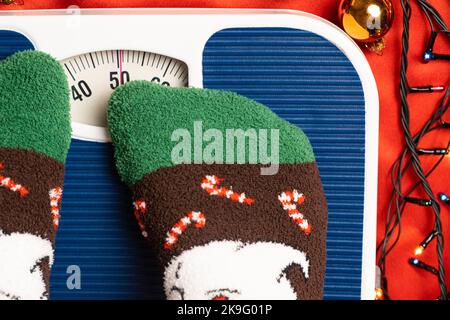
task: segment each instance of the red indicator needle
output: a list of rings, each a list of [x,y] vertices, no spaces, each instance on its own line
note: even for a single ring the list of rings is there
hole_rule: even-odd
[[[120,82],[123,86],[123,76],[122,69],[123,71],[122,62],[123,51],[121,50],[119,50],[119,70],[120,78]]]

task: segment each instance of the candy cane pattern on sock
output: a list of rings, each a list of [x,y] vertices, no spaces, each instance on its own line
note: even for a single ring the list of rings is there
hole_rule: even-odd
[[[49,192],[51,211],[51,213],[53,221],[53,226],[54,230],[57,230],[59,226],[59,221],[61,216],[60,213],[60,208],[59,208],[62,197],[62,188],[58,187],[57,187],[50,190]]]
[[[3,187],[8,189],[14,192],[18,192],[19,193],[21,197],[26,197],[29,193],[28,189],[20,184],[15,183],[11,178],[0,175],[0,187]],[[6,167],[4,165],[1,161],[0,164],[0,170],[2,170]]]
[[[220,187],[218,186],[224,179],[218,177],[214,175],[208,175],[203,178],[201,185],[202,189],[212,196],[225,197],[233,201],[246,204],[251,205],[255,200],[246,196],[244,192],[240,194],[233,191],[225,187]]]
[[[281,193],[278,198],[284,210],[286,210],[291,218],[300,228],[307,235],[311,233],[311,226],[297,208],[297,204],[300,205],[305,202],[305,197],[302,193],[298,193],[298,191],[294,189],[293,191],[289,191]]]
[[[164,246],[165,249],[169,249],[173,247],[173,246],[177,241],[179,237],[187,228],[192,222],[195,222],[195,228],[202,228],[206,225],[206,220],[205,215],[201,212],[191,211],[184,217],[179,220],[172,228],[168,233]]]
[[[135,217],[137,221],[141,231],[141,233],[146,239],[148,236],[148,234],[146,230],[145,231],[145,226],[141,218],[141,215],[145,215],[147,212],[146,202],[141,199],[133,201],[133,205]]]

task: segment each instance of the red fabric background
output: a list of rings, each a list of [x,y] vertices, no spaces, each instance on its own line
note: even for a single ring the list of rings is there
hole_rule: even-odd
[[[400,40],[402,27],[401,18],[401,9],[399,1],[395,1],[396,17],[392,29],[386,37],[387,48],[381,57],[367,51],[366,56],[371,66],[377,82],[380,98],[379,170],[378,205],[378,239],[382,236],[385,213],[391,188],[389,169],[404,145],[399,120],[399,106],[398,91],[401,44]],[[435,299],[439,293],[436,278],[428,273],[409,266],[407,261],[412,255],[414,249],[433,227],[433,215],[431,211],[412,206],[406,212],[402,226],[402,239],[388,260],[388,275],[391,297],[397,299]],[[285,8],[306,11],[323,17],[337,24],[337,8],[340,0],[230,0],[226,1],[202,0],[183,1],[179,0],[138,0],[106,1],[94,0],[66,1],[44,0],[35,1],[27,0],[20,0],[22,5],[0,6],[0,9],[32,9],[65,8],[71,5],[77,5],[82,8],[107,7],[230,7],[253,8]],[[410,80],[411,85],[450,84],[449,62],[432,62],[426,65],[420,62],[429,32],[421,14],[413,3],[414,12],[411,25]],[[419,128],[435,108],[442,94],[418,94],[411,97],[412,125],[414,130]],[[432,185],[436,191],[444,191],[450,193],[450,157],[447,157],[439,168],[431,177]],[[450,229],[449,206],[444,206],[442,211],[444,231],[446,237],[447,283],[450,288]],[[434,133],[424,142],[423,147],[438,147],[446,145],[450,137],[448,130]],[[446,1],[430,0],[444,17],[450,25],[450,7]],[[422,257],[425,262],[436,265],[434,242]],[[436,51],[450,52],[449,44],[441,40],[437,42]],[[423,162],[427,168],[436,158],[430,157]],[[415,181],[410,176],[409,183]]]

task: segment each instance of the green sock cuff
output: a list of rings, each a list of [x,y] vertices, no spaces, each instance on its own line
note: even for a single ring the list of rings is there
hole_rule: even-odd
[[[279,129],[279,163],[294,164],[309,163],[315,161],[312,148],[306,136],[299,128],[280,118],[267,107],[238,94],[216,90],[188,88],[172,88],[153,84],[147,81],[133,81],[117,89],[109,101],[108,118],[109,128],[115,148],[116,165],[123,180],[131,186],[147,174],[163,167],[168,167],[176,165],[172,161],[171,154],[177,142],[172,141],[173,132],[178,129],[186,129],[194,138],[194,125],[197,121],[201,121],[203,133],[209,129],[216,129],[220,131],[226,136],[226,129],[241,129],[245,131],[249,129],[267,129],[268,151],[270,156],[271,145],[270,129]],[[248,163],[248,154],[244,163]],[[203,142],[204,149],[208,142]]]
[[[15,54],[0,62],[0,117],[2,121],[0,128],[0,147],[9,148],[29,149],[46,155],[62,163],[65,162],[70,143],[71,135],[69,93],[67,79],[63,70],[59,63],[47,54],[35,51],[24,51]]]

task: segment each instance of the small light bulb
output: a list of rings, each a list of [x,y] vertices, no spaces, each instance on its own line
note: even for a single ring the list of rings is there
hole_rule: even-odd
[[[425,61],[428,61],[432,59],[432,57],[431,53],[427,51],[427,52],[424,53],[423,57]]]
[[[376,288],[375,291],[375,299],[378,300],[382,300],[384,296],[383,291],[381,288]]]
[[[415,252],[414,252],[416,256],[418,256],[422,254],[424,250],[425,249],[421,246],[418,246],[415,250]]]
[[[439,195],[438,195],[440,200],[445,203],[450,204],[450,197],[445,193],[439,193]]]

